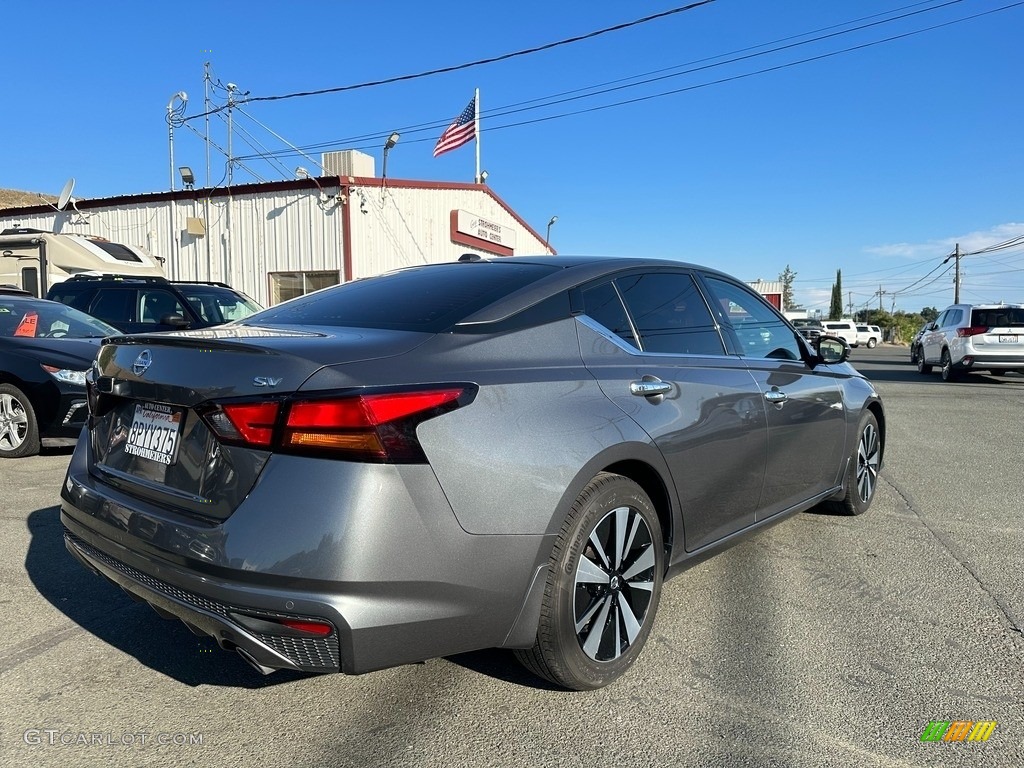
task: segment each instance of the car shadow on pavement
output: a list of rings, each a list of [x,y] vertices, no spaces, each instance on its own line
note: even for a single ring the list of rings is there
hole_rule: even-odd
[[[221,650],[210,637],[197,637],[182,623],[161,618],[147,605],[136,602],[119,588],[87,570],[66,550],[57,505],[37,510],[29,514],[27,522],[31,537],[25,561],[26,572],[39,593],[70,620],[105,643],[135,658],[142,664],[189,686],[210,685],[256,689],[277,685],[308,677],[301,673],[281,671],[264,678],[235,654]]]
[[[566,689],[549,682],[531,673],[517,661],[512,651],[495,648],[464,653],[446,657],[446,660],[468,670],[508,683],[524,687],[541,690],[565,692]]]

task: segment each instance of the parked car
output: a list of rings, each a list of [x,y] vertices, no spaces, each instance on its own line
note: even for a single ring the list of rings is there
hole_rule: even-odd
[[[880,398],[868,381],[846,362],[849,349],[838,339],[822,337],[813,351],[774,308],[745,284],[716,271],[675,262],[616,258],[509,257],[413,267],[319,291],[217,329],[109,338],[88,378],[92,428],[79,442],[60,493],[66,545],[86,566],[243,657],[263,673],[276,669],[356,673],[487,647],[511,648],[533,672],[569,689],[592,689],[608,684],[631,667],[652,630],[663,581],[763,527],[824,502],[837,512],[858,515],[870,507],[882,463],[886,422]]]
[[[870,325],[856,325],[858,344],[864,344],[870,349],[875,348],[882,338],[881,330],[878,326]]]
[[[65,305],[35,298],[23,291],[0,289],[0,458],[16,458],[37,454],[42,442],[76,439],[86,420],[85,371],[93,361],[102,337],[117,333],[116,329]]]
[[[825,334],[839,337],[846,341],[851,347],[857,347],[860,343],[856,325],[853,321],[847,320],[826,320],[822,322],[823,334]]]
[[[910,356],[912,364],[917,364],[921,348],[921,340],[925,332],[929,327],[932,324],[931,321],[926,321],[918,330],[912,338],[910,344]]]
[[[261,309],[253,300],[223,283],[209,282],[169,281],[162,277],[129,277],[114,275],[79,275],[52,286],[46,298],[67,304],[101,319],[123,332],[130,333],[205,328],[244,318]]]
[[[1024,370],[1024,304],[957,304],[949,307],[941,313],[935,322],[929,325],[922,336],[917,364],[920,373],[929,374],[935,364],[940,366],[943,381],[953,381],[969,371],[987,370],[991,375],[1002,376],[1009,370]]]

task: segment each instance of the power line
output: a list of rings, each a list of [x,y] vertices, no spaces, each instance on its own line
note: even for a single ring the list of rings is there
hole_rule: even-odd
[[[492,119],[548,107],[649,84],[759,57],[814,43],[930,12],[959,3],[964,0],[946,0],[941,4],[823,35],[818,33],[856,24],[862,21],[901,12],[927,3],[918,3],[859,18],[702,59],[610,81],[486,110],[481,113],[481,119]],[[303,146],[305,150],[311,151],[337,146],[349,146],[362,141],[378,142],[395,129],[405,135],[435,130],[449,124],[450,118],[356,135]],[[786,45],[778,44],[812,35],[819,36]],[[405,143],[433,141],[429,139],[406,139]],[[602,109],[632,102],[616,102],[597,109]],[[481,132],[507,127],[482,127]],[[566,115],[556,115],[544,119],[554,119]],[[565,113],[572,116],[581,112]],[[633,81],[621,86],[615,84]],[[756,53],[746,53],[766,48]],[[288,154],[286,150],[281,150],[281,154]],[[666,94],[655,94],[652,98]]]
[[[684,12],[715,2],[717,0],[700,0],[692,3],[638,19],[558,41],[492,57],[422,72],[344,86],[272,96],[252,97],[246,102],[272,101],[342,92],[377,86],[421,78],[433,75],[453,72],[507,60],[567,45],[625,29]],[[204,116],[209,113],[201,113],[185,118],[189,120]],[[222,111],[223,106],[209,112]]]
[[[1008,5],[900,34],[789,62],[698,84],[596,106],[532,119],[481,128],[482,133],[550,121],[642,102],[717,85],[723,84],[830,58],[835,56],[918,35],[1024,5],[1024,0],[1020,0]],[[388,133],[382,132],[304,146],[304,150],[324,149],[331,146],[346,145],[352,149],[375,149],[377,143],[351,147],[350,141],[380,139],[386,137]],[[407,144],[436,141],[434,136],[412,139],[402,142]],[[399,129],[402,133],[420,132],[429,128],[410,127]],[[562,102],[550,102],[518,111],[526,111]],[[718,66],[736,61],[732,59],[713,66]],[[961,2],[964,0],[951,0],[944,5]],[[797,45],[807,44],[818,40],[809,40]],[[283,150],[278,154],[289,154]],[[444,124],[439,122],[432,127]]]

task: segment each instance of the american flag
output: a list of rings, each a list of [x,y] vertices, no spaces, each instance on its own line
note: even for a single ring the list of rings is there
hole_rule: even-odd
[[[433,151],[433,156],[437,157],[444,153],[459,148],[476,137],[476,122],[475,118],[476,102],[475,95],[456,120],[448,126],[438,140]]]

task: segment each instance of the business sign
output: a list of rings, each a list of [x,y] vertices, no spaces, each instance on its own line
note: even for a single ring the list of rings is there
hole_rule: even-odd
[[[514,255],[516,231],[471,212],[462,210],[452,210],[451,215],[451,234],[453,242],[465,245],[499,255],[507,256]]]

